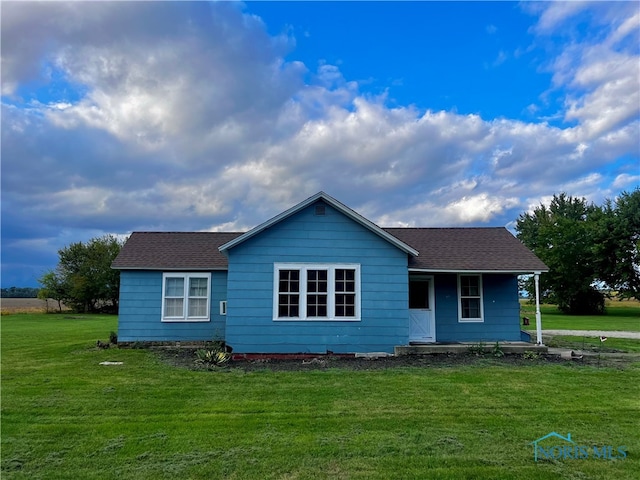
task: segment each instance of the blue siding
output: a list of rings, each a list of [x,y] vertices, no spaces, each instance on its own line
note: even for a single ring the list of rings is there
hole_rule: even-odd
[[[484,274],[482,279],[484,310],[484,322],[475,323],[458,321],[458,308],[457,275],[453,274],[441,274],[435,276],[434,281],[435,290],[436,334],[436,342],[471,342],[520,341],[520,308],[518,297],[517,276],[504,274]]]
[[[327,204],[324,216],[316,216],[313,204],[239,245],[229,251],[227,342],[238,353],[347,353],[381,351],[392,352],[394,345],[406,344],[408,337],[408,299],[407,254],[371,232]],[[273,321],[274,265],[278,262],[344,263],[361,264],[361,321]]]
[[[225,338],[225,317],[219,314],[219,301],[226,300],[227,284],[227,272],[212,272],[211,291],[210,322],[161,322],[162,296],[162,271],[133,271],[123,270],[121,274],[120,298],[118,328],[118,340],[124,342],[147,341],[195,341],[212,340],[216,338]]]

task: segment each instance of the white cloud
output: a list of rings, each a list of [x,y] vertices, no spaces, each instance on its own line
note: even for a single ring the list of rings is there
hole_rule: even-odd
[[[593,7],[606,14],[591,19],[599,28],[597,37],[572,37],[546,66],[553,75],[553,89],[563,92],[563,109],[553,124],[419,109],[411,106],[389,107],[384,96],[374,98],[360,92],[361,85],[347,78],[337,66],[323,63],[313,73],[302,63],[283,59],[296,39],[269,36],[261,20],[228,3],[160,3],[3,4],[2,32],[3,104],[2,108],[3,214],[19,230],[19,217],[53,230],[121,232],[146,229],[193,230],[247,229],[322,189],[382,225],[430,226],[508,223],[523,210],[561,191],[595,200],[616,194],[616,189],[634,187],[639,175],[611,164],[621,157],[638,158],[639,116],[638,54],[632,45],[638,34],[638,18],[601,5],[552,3],[527,6],[541,15],[533,33],[550,36]],[[16,87],[31,82],[48,83],[52,72],[40,70],[43,63],[84,93],[77,99],[59,98],[47,103],[22,104]]]
[[[634,187],[640,186],[640,174],[633,175],[624,173],[617,176],[614,180],[611,186],[617,190],[631,189]],[[637,170],[640,171],[640,164]]]
[[[571,0],[573,1],[563,1],[544,3],[525,3],[526,7],[535,12],[540,12],[540,17],[534,28],[535,31],[540,34],[548,34],[556,32],[558,28],[568,19],[590,7],[589,2],[585,1]]]
[[[461,224],[480,222],[487,222],[492,219],[495,215],[501,213],[505,210],[518,205],[519,201],[515,198],[492,197],[487,192],[469,197],[464,197],[447,205],[444,209],[450,214]]]

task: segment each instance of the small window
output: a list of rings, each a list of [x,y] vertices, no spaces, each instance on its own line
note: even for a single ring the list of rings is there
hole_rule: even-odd
[[[483,322],[482,282],[480,275],[459,275],[458,280],[459,308],[459,322]]]
[[[429,298],[430,285],[428,279],[410,277],[409,282],[409,309],[430,309]]]
[[[209,321],[210,283],[210,274],[206,273],[163,273],[162,321]]]

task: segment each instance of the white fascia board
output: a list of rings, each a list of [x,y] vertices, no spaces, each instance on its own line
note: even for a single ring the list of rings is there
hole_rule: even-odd
[[[414,256],[418,256],[419,252],[382,229],[350,208],[346,206],[322,191],[261,224],[242,235],[220,246],[219,251],[224,252],[243,242],[307,207],[317,201],[321,199],[331,206],[403,251]]]

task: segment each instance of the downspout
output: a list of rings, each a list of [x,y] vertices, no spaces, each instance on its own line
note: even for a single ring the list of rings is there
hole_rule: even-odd
[[[542,272],[534,272],[535,293],[536,313],[536,327],[537,341],[537,345],[543,345],[542,337],[541,314],[540,310],[539,293],[539,277]]]

